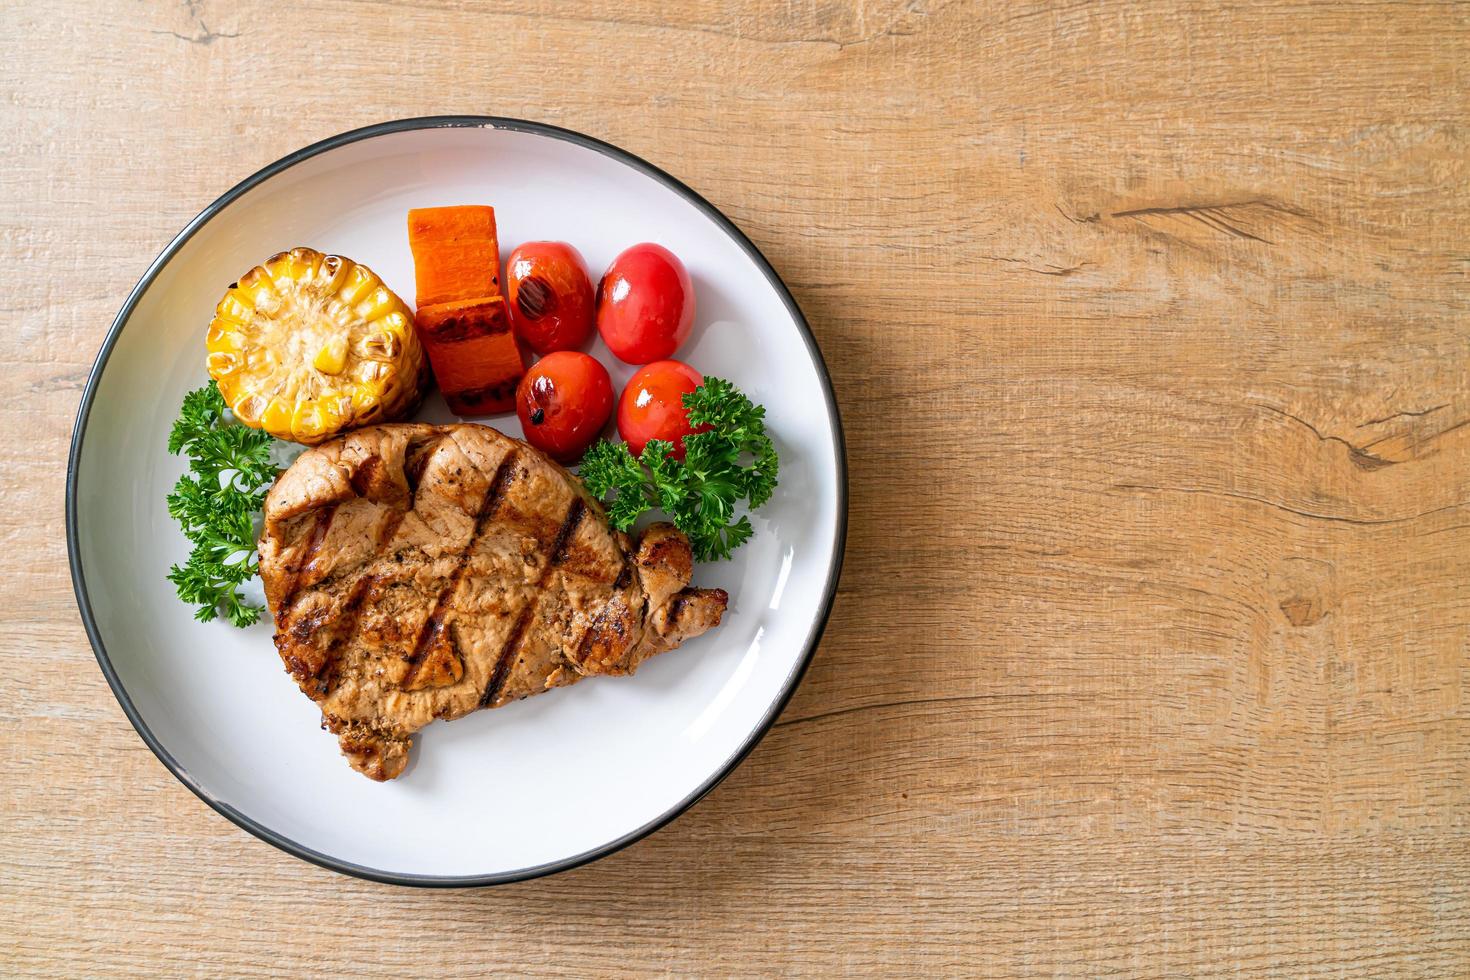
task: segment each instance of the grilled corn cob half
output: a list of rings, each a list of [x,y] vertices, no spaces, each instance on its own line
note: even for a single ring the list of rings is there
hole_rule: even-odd
[[[315,445],[349,428],[403,417],[418,403],[428,382],[428,363],[416,334],[410,309],[368,268],[342,256],[326,255],[309,248],[300,247],[274,255],[242,276],[221,298],[206,336],[207,368],[239,421],[286,440]]]

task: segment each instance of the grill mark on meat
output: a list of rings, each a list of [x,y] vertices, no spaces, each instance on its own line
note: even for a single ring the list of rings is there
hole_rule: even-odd
[[[460,564],[451,575],[449,582],[440,592],[436,598],[435,604],[419,631],[408,661],[408,667],[399,686],[408,690],[413,684],[421,667],[432,642],[444,630],[444,620],[449,604],[463,577],[464,564]]]
[[[320,553],[339,505],[332,503],[323,508],[318,514],[317,520],[313,528],[312,536],[307,547],[303,563],[299,566],[297,587],[299,588],[299,578],[304,575],[315,570]]]
[[[486,528],[498,504],[515,475],[516,453],[510,451],[499,465],[481,501],[470,537],[457,556],[457,562],[448,582],[436,597],[435,603],[419,632],[408,661],[408,667],[400,686],[407,689],[414,683],[428,651],[444,628],[444,619],[451,601],[467,571],[471,554]]]
[[[408,510],[393,510],[383,523],[378,532],[376,543],[376,550],[381,553],[393,539],[398,529],[407,515]]]
[[[311,649],[312,642],[324,626],[328,625],[332,617],[328,609],[318,609],[310,615],[297,618],[275,635],[275,641],[289,672],[302,686],[313,679],[317,680],[318,696],[325,695],[330,688],[333,670],[344,648],[356,634],[364,597],[375,581],[375,576],[367,575],[355,582],[342,607],[342,617],[325,650],[318,658]]]
[[[383,462],[381,456],[373,455],[363,460],[353,472],[349,480],[350,485],[358,497],[367,497],[377,475],[383,467]]]
[[[330,645],[323,666],[318,673],[320,697],[329,694],[336,679],[337,667],[344,649],[355,641],[359,630],[364,602],[367,595],[377,583],[378,577],[374,575],[366,575],[355,582],[343,608],[343,628]]]
[[[665,621],[669,628],[675,627],[679,618],[683,611],[688,600],[687,594],[681,592],[674,597],[670,602]]]
[[[551,556],[547,566],[543,571],[538,584],[544,584],[549,577],[551,569],[565,560],[572,535],[579,524],[585,511],[585,504],[581,497],[575,497],[559,531],[551,550]]]
[[[423,473],[430,458],[448,436],[441,435],[421,445],[416,454],[408,456],[405,461],[404,472],[411,496],[415,493],[421,481]]]
[[[288,629],[283,628],[275,634],[275,641],[288,672],[299,684],[303,684],[315,674],[310,662],[313,658],[309,646],[310,639],[330,618],[327,610],[318,610],[310,615],[294,619]]]
[[[309,540],[299,560],[295,564],[291,573],[291,584],[284,594],[281,605],[282,610],[290,610],[300,589],[302,577],[313,565],[324,542],[338,505],[337,503],[330,503],[318,510]]]
[[[341,564],[311,586],[311,590],[317,592],[329,592],[339,583],[362,571],[365,565],[371,564],[376,558],[370,557],[353,562]],[[376,549],[380,558],[395,536],[399,528],[408,515],[409,510],[391,510],[378,529],[376,540]],[[401,552],[392,552],[385,556],[401,561]]]
[[[627,626],[624,616],[630,611],[615,594],[600,611],[584,632],[571,661],[574,667],[581,671],[594,649],[605,649],[614,644],[620,645],[627,639]]]
[[[478,703],[478,708],[484,708],[490,705],[502,688],[508,675],[514,651],[519,647],[532,617],[538,606],[538,597],[533,596],[525,605],[512,628],[500,653],[494,670]]]
[[[632,582],[634,570],[632,561],[625,558],[618,575],[613,583],[613,594],[584,631],[571,661],[579,670],[585,663],[594,646],[603,646],[626,639],[627,628],[622,615],[630,611],[619,597]]]
[[[462,564],[467,560],[473,546],[482,535],[499,502],[503,497],[507,488],[515,477],[518,461],[516,453],[512,451],[507,454],[498,467],[487,490],[477,514],[475,526],[470,541],[461,554]]]
[[[565,561],[572,536],[585,514],[585,503],[579,495],[573,501],[552,545],[549,559],[535,584],[532,595],[521,611],[500,652],[493,672],[479,701],[479,707],[483,708],[491,704],[501,691],[508,675],[510,666],[523,640],[532,619],[538,609],[545,585],[556,566]]]

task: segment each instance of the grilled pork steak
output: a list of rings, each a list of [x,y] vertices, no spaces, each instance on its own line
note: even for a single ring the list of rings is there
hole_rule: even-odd
[[[436,718],[452,719],[598,674],[630,674],[643,660],[718,625],[728,599],[723,590],[687,588],[693,564],[687,539],[671,525],[654,525],[634,545],[607,524],[600,506],[568,472],[528,445],[481,425],[395,424],[360,429],[304,453],[283,473],[267,497],[259,566],[277,629],[275,641],[288,672],[316,703],[353,768],[378,781],[394,778],[405,769],[412,734]]]

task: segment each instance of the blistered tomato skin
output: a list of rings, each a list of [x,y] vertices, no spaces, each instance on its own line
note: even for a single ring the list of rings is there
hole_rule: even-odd
[[[691,428],[682,400],[684,395],[695,390],[703,381],[702,375],[687,364],[674,360],[662,360],[647,365],[633,375],[619,398],[617,423],[619,432],[633,454],[640,455],[649,439],[659,439],[674,443],[673,457],[682,460],[685,455],[683,437],[695,431],[707,431],[708,426],[695,430]]]
[[[586,343],[593,330],[594,292],[584,261],[577,249],[564,242],[539,241],[522,244],[511,253],[506,266],[506,295],[512,323],[518,337],[538,354],[577,349]]]
[[[530,368],[519,384],[516,395],[516,407],[527,442],[559,462],[574,463],[600,435],[611,415],[613,407],[613,391],[608,371],[588,354],[563,350],[547,355]]]
[[[596,325],[604,341],[615,356],[630,364],[646,364],[670,357],[690,335],[695,311],[695,298],[692,281],[683,263],[668,249],[651,242],[631,246],[615,258],[599,283],[597,294]]]

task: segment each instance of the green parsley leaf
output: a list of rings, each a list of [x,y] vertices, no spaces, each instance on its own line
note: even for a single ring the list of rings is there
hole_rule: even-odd
[[[278,472],[270,457],[274,440],[269,434],[235,423],[213,380],[207,386],[188,392],[168,438],[169,453],[187,455],[190,471],[181,477],[167,498],[168,512],[194,547],[185,564],[173,566],[167,575],[182,600],[196,606],[195,618],[207,622],[222,614],[234,625],[241,628],[257,622],[264,608],[245,600],[238,588],[258,572],[254,521]]]
[[[626,445],[602,441],[588,449],[579,473],[591,493],[607,502],[608,519],[618,530],[628,530],[642,514],[657,507],[689,538],[695,556],[701,560],[726,559],[754,533],[748,515],[735,516],[742,500],[750,511],[768,502],[777,484],[778,462],[775,447],[765,430],[764,410],[727,381],[709,376],[699,388],[683,397],[692,427],[710,426],[710,430],[684,437],[685,460],[674,459],[672,443],[651,439],[636,459]]]

